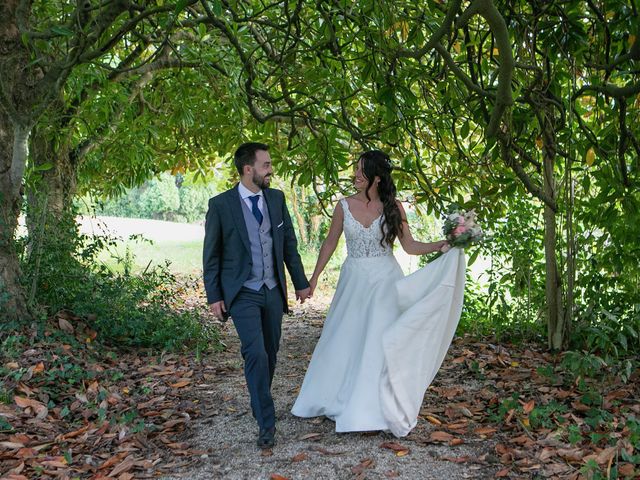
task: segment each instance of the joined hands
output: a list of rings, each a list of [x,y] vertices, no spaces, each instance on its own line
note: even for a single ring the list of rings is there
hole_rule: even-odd
[[[302,304],[304,303],[306,299],[310,298],[312,295],[312,291],[311,287],[309,287],[304,289],[295,291],[296,296],[296,300],[300,300],[301,305]]]

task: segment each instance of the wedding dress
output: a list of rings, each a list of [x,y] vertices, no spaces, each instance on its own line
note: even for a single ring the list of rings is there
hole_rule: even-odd
[[[336,432],[387,430],[399,437],[407,435],[415,426],[425,392],[443,361],[457,326],[462,308],[465,274],[465,258],[462,249],[453,249],[413,274],[405,277],[393,254],[391,246],[381,244],[380,216],[368,227],[362,226],[351,213],[347,202],[344,198],[341,202],[344,213],[343,230],[346,238],[347,256],[342,266],[335,294],[328,312],[321,336],[315,349],[292,413],[300,417],[326,416],[336,422]]]

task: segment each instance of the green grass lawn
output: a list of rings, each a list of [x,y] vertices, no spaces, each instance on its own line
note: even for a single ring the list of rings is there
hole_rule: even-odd
[[[170,261],[169,269],[172,273],[183,275],[200,275],[202,271],[202,241],[196,241],[183,242],[177,241],[148,241],[126,240],[118,243],[116,247],[101,253],[99,261],[103,262],[113,270],[122,271],[127,262],[131,262],[133,272],[141,272],[149,265],[162,265]],[[126,262],[119,261],[124,258]]]
[[[141,272],[149,265],[163,265],[166,261],[170,262],[169,268],[172,273],[180,275],[201,275],[202,269],[202,241],[191,241],[185,242],[171,241],[125,240],[117,243],[116,247],[101,253],[98,260],[104,263],[111,269],[117,271],[122,271],[127,262],[131,262],[132,272]],[[340,266],[344,258],[344,254],[339,246],[325,270],[321,280],[322,288],[333,288],[338,279]],[[302,251],[301,255],[306,272],[309,277],[313,271],[317,257],[317,253],[313,251]],[[120,260],[125,258],[126,262]]]

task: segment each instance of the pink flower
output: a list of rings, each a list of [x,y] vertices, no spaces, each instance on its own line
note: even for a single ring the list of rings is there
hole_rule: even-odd
[[[457,220],[459,225],[463,225],[465,222],[464,218],[461,215]]]
[[[453,230],[453,234],[454,236],[458,236],[465,232],[467,228],[463,225],[460,225]]]

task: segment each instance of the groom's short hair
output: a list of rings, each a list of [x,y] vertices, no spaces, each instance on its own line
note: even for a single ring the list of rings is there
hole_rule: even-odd
[[[256,152],[259,150],[268,151],[269,147],[265,144],[256,142],[248,142],[239,146],[234,155],[234,163],[240,175],[243,174],[244,165],[254,166],[256,159]]]

